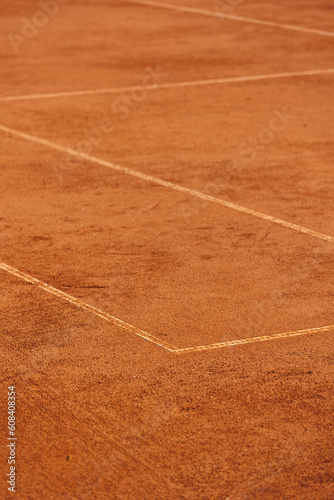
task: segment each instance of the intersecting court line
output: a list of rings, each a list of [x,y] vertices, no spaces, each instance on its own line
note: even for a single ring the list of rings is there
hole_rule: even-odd
[[[88,304],[83,301],[72,296],[43,282],[36,278],[30,276],[0,261],[0,268],[5,271],[27,282],[37,286],[43,290],[52,294],[59,298],[71,303],[82,309],[83,309],[123,329],[147,340],[171,352],[172,352],[178,349],[176,347],[152,335],[117,318]]]
[[[334,74],[334,68],[306,70],[302,71],[285,72],[262,74],[256,75],[234,76],[222,78],[198,80],[174,82],[155,84],[149,85],[145,85],[145,90],[150,90],[176,88],[190,87],[236,83],[248,82],[266,80],[298,77],[303,76],[314,76],[319,75]],[[27,100],[34,100],[56,98],[81,96],[92,95],[106,94],[135,91],[143,89],[143,85],[134,85],[136,86],[117,87],[97,89],[78,90],[48,93],[31,94],[8,96],[0,98],[0,102],[7,102]]]
[[[334,325],[326,326],[302,330],[290,332],[267,335],[250,338],[239,339],[235,340],[212,344],[185,348],[180,348],[175,351],[176,354],[182,354],[190,352],[195,352],[220,348],[236,346],[237,345],[241,345],[279,339],[316,333],[326,332],[334,330]]]
[[[162,340],[109,314],[86,303],[85,302],[70,295],[20,271],[0,261],[0,269],[5,271],[58,297],[111,323],[152,343],[174,354],[179,355],[189,353],[246,344],[251,343],[278,339],[315,333],[326,332],[334,330],[334,325],[327,326],[291,332],[255,337],[199,346],[183,348],[178,348],[173,345]]]
[[[167,9],[213,17],[234,21],[276,28],[295,31],[329,37],[334,37],[334,33],[318,29],[304,27],[283,23],[278,23],[270,21],[229,14],[225,14],[213,11],[165,3],[148,0],[124,0],[122,1],[143,5]]]
[[[334,237],[289,222],[261,212],[256,211],[240,205],[218,198],[200,192],[138,171],[112,163],[73,149],[48,140],[44,139],[1,125],[0,126],[0,131],[10,134],[47,147],[59,151],[66,153],[69,155],[80,158],[86,161],[106,167],[119,172],[139,178],[170,189],[226,207],[276,224],[310,236],[334,243]]]
[[[251,343],[278,339],[315,333],[326,332],[334,330],[334,325],[327,326],[291,332],[255,337],[199,346],[183,348],[178,348],[148,333],[88,304],[83,301],[72,296],[57,289],[6,264],[0,262],[1,269],[58,297],[109,322],[154,344],[174,354],[183,354],[214,349],[246,344]]]

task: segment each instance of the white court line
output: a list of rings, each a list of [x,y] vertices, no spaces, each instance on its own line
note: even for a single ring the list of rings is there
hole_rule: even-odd
[[[199,346],[183,348],[178,348],[150,334],[90,305],[81,300],[74,297],[57,289],[6,264],[0,262],[0,269],[1,269],[21,279],[36,286],[41,289],[58,297],[109,322],[150,342],[174,354],[183,354],[191,352],[195,352],[245,344],[303,335],[322,332],[326,332],[334,329],[334,325],[278,334],[250,338]]]
[[[334,237],[289,222],[264,213],[253,210],[246,207],[229,202],[174,183],[125,167],[98,158],[75,150],[71,148],[25,133],[19,131],[2,125],[0,125],[0,131],[10,134],[67,154],[76,157],[80,158],[86,161],[112,169],[119,172],[139,178],[170,189],[232,209],[276,224],[310,236],[334,243]]]
[[[270,21],[247,17],[221,13],[208,10],[201,9],[165,3],[148,0],[124,0],[122,1],[143,5],[156,7],[196,14],[225,19],[238,22],[247,23],[276,28],[301,32],[329,37],[334,37],[334,33],[318,29],[303,27],[296,25],[282,23],[278,23]]]
[[[334,68],[320,69],[291,72],[270,73],[266,74],[239,76],[214,79],[197,80],[154,84],[145,86],[145,90],[151,90],[175,88],[191,87],[232,83],[239,83],[275,79],[290,78],[304,76],[311,76],[333,74]],[[26,100],[32,100],[67,97],[105,94],[142,90],[144,86],[136,85],[137,86],[118,87],[98,89],[94,89],[46,93],[11,96],[0,98],[0,102],[6,102]]]
[[[173,353],[178,348],[146,332],[123,321],[86,303],[83,301],[65,293],[60,290],[53,287],[8,265],[0,262],[0,268],[5,271],[27,282],[37,286],[43,290],[52,294],[60,298],[105,320],[123,329],[149,341]]]
[[[234,340],[225,342],[199,346],[184,348],[177,349],[176,354],[183,354],[188,352],[192,352],[208,350],[246,344],[266,341],[297,336],[305,335],[315,333],[326,332],[334,330],[334,325],[327,326],[315,328],[296,331],[256,337]]]

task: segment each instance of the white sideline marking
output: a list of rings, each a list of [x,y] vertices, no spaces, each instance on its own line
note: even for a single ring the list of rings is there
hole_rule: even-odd
[[[246,344],[265,341],[291,337],[298,336],[315,333],[325,332],[329,331],[334,330],[334,324],[333,325],[321,327],[290,332],[276,334],[236,340],[213,344],[200,346],[177,349],[176,354],[181,354],[189,352],[208,350],[226,347]]]
[[[77,151],[71,148],[25,133],[0,125],[0,130],[35,143],[40,144],[49,148],[66,153],[70,155],[114,170],[126,174],[139,178],[170,189],[226,207],[279,225],[329,242],[334,243],[334,237],[297,225],[264,213],[260,212],[229,202],[225,200],[208,195],[150,175],[100,159],[96,157],[83,153]]]
[[[115,325],[149,341],[171,352],[175,351],[177,348],[157,338],[150,334],[119,319],[88,304],[81,300],[67,294],[58,289],[55,288],[10,266],[0,262],[0,268],[5,271],[48,292],[89,312]]]
[[[299,31],[304,33],[313,34],[330,37],[334,37],[334,33],[318,29],[304,27],[283,23],[278,23],[270,21],[229,14],[225,14],[208,10],[201,9],[152,1],[150,0],[124,0],[122,1],[138,4],[168,9],[214,17],[240,22],[253,24],[287,30]]]
[[[311,76],[333,74],[334,72],[334,68],[329,68],[327,69],[320,69],[290,72],[271,73],[267,74],[240,76],[212,79],[165,83],[159,84],[154,84],[145,86],[146,90],[166,89],[173,88],[192,87],[210,85],[214,85],[230,83],[237,83],[257,81],[273,79],[289,78],[303,76]],[[0,98],[0,102],[7,102],[25,100],[32,100],[52,98],[70,97],[79,96],[104,94],[126,92],[140,90],[144,87],[137,85],[133,86],[115,88],[93,89],[48,93],[44,93],[13,96],[9,96]]]

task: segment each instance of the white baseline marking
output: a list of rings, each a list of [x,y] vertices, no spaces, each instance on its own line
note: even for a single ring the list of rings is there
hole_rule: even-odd
[[[247,17],[221,13],[208,10],[201,9],[152,1],[150,0],[124,0],[122,1],[138,4],[162,8],[184,12],[220,18],[238,22],[254,24],[274,28],[296,31],[304,33],[319,35],[329,37],[334,37],[334,33],[318,29],[303,27],[296,25],[282,23],[278,23],[270,21]]]
[[[305,76],[325,75],[334,73],[334,68],[320,69],[300,71],[274,73],[255,75],[250,75],[200,80],[174,82],[158,84],[154,84],[145,86],[146,90],[152,90],[176,88],[191,87],[232,83],[239,83],[266,80],[298,77]],[[127,92],[141,90],[144,86],[136,85],[134,86],[94,89],[46,93],[11,96],[0,98],[0,102],[8,102],[26,100],[32,100],[81,96]]]
[[[0,125],[0,130],[4,132],[27,140],[70,155],[76,157],[80,158],[86,161],[112,169],[116,171],[142,179],[167,188],[226,207],[276,224],[308,235],[317,238],[334,243],[334,237],[300,226],[264,213],[253,210],[200,192],[138,171],[112,163],[84,153],[80,152],[68,147],[25,133],[19,131],[2,125]]]
[[[188,352],[192,352],[208,350],[246,344],[266,341],[278,339],[304,335],[315,333],[327,332],[333,330],[334,330],[334,325],[330,325],[328,326],[320,327],[290,332],[262,336],[250,338],[240,339],[207,345],[198,346],[178,349],[174,354],[183,354]]]
[[[53,287],[8,265],[0,262],[0,268],[9,273],[48,292],[97,316],[115,325],[149,341],[173,353],[177,348],[164,341],[159,339],[148,333],[121,320],[88,304],[83,301],[65,293],[60,290]]]

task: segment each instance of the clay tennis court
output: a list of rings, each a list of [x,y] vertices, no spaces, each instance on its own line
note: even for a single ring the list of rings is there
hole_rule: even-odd
[[[169,0],[165,2],[138,0],[90,0],[50,1],[15,0],[1,2],[0,110],[1,163],[0,260],[2,323],[1,349],[2,403],[7,414],[7,386],[16,386],[16,496],[20,499],[203,499],[232,500],[263,499],[334,499],[333,450],[333,289],[334,207],[333,162],[334,3],[330,0],[304,1]],[[0,427],[3,445],[1,499],[15,496],[8,488],[7,416]]]

